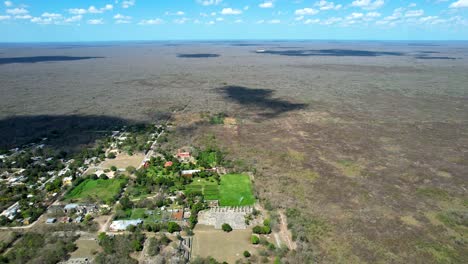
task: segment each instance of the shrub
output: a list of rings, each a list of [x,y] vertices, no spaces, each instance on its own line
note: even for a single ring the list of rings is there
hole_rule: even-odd
[[[117,171],[117,167],[116,166],[112,166],[110,167],[111,171],[115,171],[113,172]]]
[[[254,235],[253,236],[252,234],[251,239],[252,244],[259,244],[260,240],[258,236]]]
[[[107,158],[111,159],[115,159],[116,157],[115,153],[112,152],[108,154]]]
[[[173,233],[173,232],[177,232],[181,231],[181,228],[177,223],[173,222],[169,222],[167,228],[168,228],[168,232]]]
[[[244,257],[246,257],[247,258],[251,256],[251,255],[249,251],[244,251],[243,253]]]
[[[229,224],[225,223],[222,225],[222,230],[226,232],[231,232],[232,230],[232,228]]]

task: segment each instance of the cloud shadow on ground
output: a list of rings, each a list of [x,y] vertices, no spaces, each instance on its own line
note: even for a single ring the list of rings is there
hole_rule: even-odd
[[[59,115],[55,116],[49,115],[40,115],[36,116],[15,116],[0,120],[0,129],[1,133],[0,142],[0,148],[9,148],[18,147],[28,143],[39,142],[45,137],[48,138],[45,144],[72,152],[79,149],[80,146],[92,143],[96,140],[109,134],[109,132],[126,125],[137,124],[137,122],[132,121],[115,117],[91,115],[92,116],[70,115]]]
[[[261,52],[257,52],[260,53],[288,56],[333,56],[337,57],[352,56],[365,57],[388,56],[403,56],[405,53],[397,52],[371,51],[363,50],[355,50],[333,49],[311,50],[299,50],[282,50],[281,51],[275,50],[268,50]]]
[[[220,55],[219,54],[201,53],[196,53],[194,54],[178,54],[177,57],[182,58],[209,58],[220,57]]]
[[[53,62],[70,61],[83,60],[92,59],[105,58],[103,57],[84,57],[62,56],[34,56],[32,57],[16,57],[4,58],[0,58],[0,65],[6,64],[19,63],[29,63],[48,62]]]
[[[269,89],[255,89],[239,86],[225,86],[217,90],[223,95],[225,100],[233,102],[246,107],[250,107],[261,110],[260,115],[266,118],[272,118],[286,112],[303,109],[308,105],[304,104],[294,103],[287,100],[277,98],[273,98],[274,91]]]

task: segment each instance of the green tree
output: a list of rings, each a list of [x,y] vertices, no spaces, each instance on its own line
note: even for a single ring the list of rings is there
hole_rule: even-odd
[[[222,225],[222,230],[226,232],[231,232],[233,230],[231,226],[229,224],[225,223],[223,224]]]
[[[177,223],[173,222],[168,222],[168,232],[172,233],[175,232],[180,232],[181,230],[181,228]]]
[[[249,258],[251,255],[249,251],[244,251],[243,253],[244,257]]]
[[[260,240],[258,236],[254,235],[253,236],[252,234],[251,239],[252,244],[259,244]]]

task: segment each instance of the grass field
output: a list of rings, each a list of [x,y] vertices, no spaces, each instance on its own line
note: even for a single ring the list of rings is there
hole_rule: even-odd
[[[193,182],[189,185],[186,186],[186,190],[191,191],[199,191],[203,193],[205,199],[208,200],[217,200],[220,198],[219,195],[219,187],[216,181],[213,182],[209,180],[201,178],[195,178]]]
[[[113,200],[116,195],[121,191],[121,185],[126,181],[123,179],[98,179],[96,180],[88,179],[81,183],[65,196],[65,200],[81,201],[87,199],[91,199],[100,200],[105,202],[109,202]]]
[[[228,174],[221,177],[220,194],[220,206],[238,206],[251,205],[255,203],[255,198],[252,192],[252,188],[249,176],[241,174]]]

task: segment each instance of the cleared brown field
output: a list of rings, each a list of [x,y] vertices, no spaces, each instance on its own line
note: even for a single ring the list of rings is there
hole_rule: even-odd
[[[139,152],[135,153],[131,156],[125,153],[121,153],[117,154],[115,159],[107,159],[98,166],[105,169],[109,169],[113,166],[115,166],[119,169],[124,169],[128,167],[128,166],[132,166],[136,168],[140,165],[146,155],[143,153],[137,153]]]
[[[256,247],[251,244],[250,240],[252,233],[251,229],[241,230],[234,230],[228,233],[221,230],[217,230],[210,226],[197,225],[194,231],[195,235],[193,241],[192,256],[195,257],[199,256],[202,257],[206,257],[210,256],[221,262],[225,261],[229,263],[235,263],[236,260],[244,258],[243,253],[246,250],[253,254],[256,252]]]

